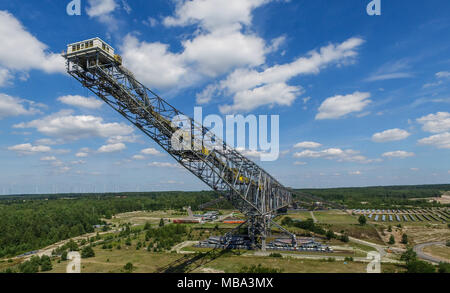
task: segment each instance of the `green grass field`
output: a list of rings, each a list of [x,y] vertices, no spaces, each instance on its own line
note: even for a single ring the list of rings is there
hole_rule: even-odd
[[[321,260],[314,260],[298,259],[285,257],[281,258],[235,255],[232,253],[227,253],[216,258],[204,257],[199,257],[195,254],[185,256],[173,253],[153,253],[142,250],[136,251],[132,246],[128,249],[116,250],[111,251],[95,248],[96,256],[92,258],[82,259],[82,267],[81,269],[83,273],[122,273],[124,264],[131,262],[137,268],[132,272],[139,273],[152,273],[156,272],[161,268],[168,268],[170,264],[173,264],[172,269],[190,273],[201,272],[216,272],[235,273],[240,271],[242,267],[261,264],[266,267],[280,269],[285,273],[365,273],[367,264],[355,262],[349,262],[345,264],[341,261],[336,261],[332,262]],[[49,273],[65,273],[68,261],[58,263],[55,259],[53,263],[53,270]],[[387,264],[383,264],[381,269],[398,270],[402,268],[394,265]],[[174,263],[179,259],[180,263]]]

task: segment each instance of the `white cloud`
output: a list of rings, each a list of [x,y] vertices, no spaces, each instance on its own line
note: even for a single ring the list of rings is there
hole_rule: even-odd
[[[448,131],[450,130],[450,113],[448,112],[439,112],[435,114],[430,114],[417,119],[418,122],[423,125],[422,129],[427,132],[436,133]]]
[[[109,14],[115,10],[117,6],[117,3],[113,0],[88,0],[89,4],[89,6],[86,10],[88,15],[91,17],[97,17]]]
[[[390,158],[404,158],[416,156],[415,155],[413,152],[399,151],[393,151],[391,152],[386,152],[382,154],[383,157]]]
[[[450,77],[450,72],[448,71],[443,71],[436,73],[436,77],[439,78],[445,78]]]
[[[223,105],[220,111],[225,112],[239,110],[249,111],[262,105],[291,105],[298,95],[303,94],[302,87],[298,86],[290,86],[285,83],[298,75],[317,74],[324,68],[332,64],[348,64],[357,54],[356,50],[364,41],[359,38],[351,38],[340,44],[331,44],[321,48],[317,51],[310,51],[307,56],[298,58],[294,62],[270,67],[261,72],[251,69],[237,69],[218,85],[216,87],[217,91],[222,91],[229,95],[233,95],[234,105]],[[273,90],[280,90],[280,94],[274,94]],[[263,93],[272,90],[268,95]],[[250,105],[256,101],[255,106]],[[262,98],[262,102],[257,100]]]
[[[130,143],[134,143],[138,140],[139,136],[137,135],[132,134],[130,135],[124,136],[122,135],[112,136],[108,138],[107,143],[110,144],[123,143],[125,142]]]
[[[57,137],[62,139],[71,141],[93,137],[101,137],[106,138],[121,135],[130,135],[134,131],[132,127],[122,123],[104,123],[103,118],[89,115],[80,115],[78,116],[72,115],[73,111],[64,110],[48,116],[26,123],[21,123],[13,126],[16,128],[36,128],[39,132],[48,136]]]
[[[363,173],[360,171],[353,171],[349,172],[349,175],[360,175]]]
[[[3,69],[8,69],[14,71],[24,72],[35,69],[41,70],[47,73],[61,73],[65,72],[65,65],[64,58],[59,54],[55,54],[48,52],[48,47],[42,43],[26,30],[23,26],[13,15],[6,11],[0,11],[0,43],[2,44],[0,47],[0,65]]]
[[[295,160],[294,165],[298,165],[302,166],[303,165],[307,165],[307,163],[305,162],[300,161],[296,161]]]
[[[229,0],[225,1],[219,0],[212,0],[208,1],[200,0],[195,0],[191,1],[178,1],[175,13],[175,16],[166,17],[163,21],[164,25],[169,26],[183,26],[195,24],[199,24],[204,30],[213,31],[238,25],[249,25],[252,20],[252,10],[271,1],[272,0]]]
[[[408,131],[396,128],[394,129],[390,129],[379,133],[375,133],[372,137],[372,141],[380,143],[394,141],[402,140],[405,139],[411,135]]]
[[[161,153],[157,150],[153,148],[149,148],[141,150],[141,153],[145,155],[155,155],[153,156],[161,155]]]
[[[322,144],[315,142],[310,141],[306,141],[304,142],[300,142],[294,145],[294,148],[304,148],[308,149],[313,148],[317,148],[322,146]]]
[[[95,98],[91,97],[84,97],[77,95],[68,95],[66,96],[62,96],[57,99],[59,101],[65,104],[78,107],[92,109],[96,109],[100,108],[103,104],[103,102]]]
[[[118,144],[110,144],[102,146],[98,149],[98,152],[101,153],[109,153],[121,151],[126,149],[126,148],[125,144],[121,143],[116,143]]]
[[[171,163],[165,162],[152,162],[147,165],[151,167],[166,168],[180,168],[179,165]]]
[[[353,150],[351,149],[343,150],[339,148],[331,148],[319,151],[305,150],[300,152],[294,153],[294,158],[320,158],[332,160],[335,160],[339,162],[350,162],[369,163],[375,161],[367,158],[362,155],[361,156],[359,151]]]
[[[247,112],[264,105],[269,105],[272,107],[276,105],[283,106],[290,106],[295,100],[297,96],[301,95],[303,92],[302,88],[298,86],[290,86],[284,83],[273,83],[258,87],[251,90],[241,91],[235,94],[234,99],[234,105],[223,105],[219,107],[220,113],[232,113],[242,111]]]
[[[88,157],[89,154],[85,152],[79,152],[74,155],[79,158],[83,158]]]
[[[425,138],[419,140],[418,143],[422,145],[429,145],[434,146],[441,149],[450,149],[450,132],[446,132],[438,134]]]
[[[0,87],[4,86],[8,84],[10,79],[13,77],[11,73],[8,69],[2,68],[0,68]]]
[[[137,160],[144,160],[147,158],[145,156],[141,155],[134,155],[132,158],[132,159]]]
[[[124,40],[124,44],[121,49],[123,53],[124,65],[134,73],[139,80],[150,87],[165,88],[169,88],[179,84],[188,85],[192,83],[188,73],[188,69],[185,65],[180,55],[169,52],[169,46],[158,42],[154,43],[140,42],[135,36],[127,35]]]
[[[336,119],[344,116],[350,113],[355,112],[359,112],[372,102],[368,99],[372,94],[365,92],[359,92],[357,91],[352,94],[346,95],[339,95],[332,97],[328,98],[323,102],[319,108],[319,112],[316,116],[316,120],[329,119]]]
[[[58,159],[54,156],[45,156],[47,157],[43,157],[39,160],[44,161],[55,161]]]
[[[188,64],[193,63],[194,67],[203,74],[210,77],[214,77],[226,73],[231,69],[238,66],[257,66],[265,63],[265,43],[263,39],[253,35],[245,35],[238,31],[231,32],[227,31],[216,31],[209,34],[197,36],[195,39],[183,42],[184,50],[182,57]]]
[[[393,79],[410,78],[414,76],[409,70],[410,66],[408,61],[405,59],[394,62],[390,62],[383,65],[374,73],[370,77],[365,80],[368,81],[379,81]]]
[[[0,93],[0,119],[13,116],[25,115],[29,115],[41,112],[35,107],[33,102],[17,98],[4,94]],[[28,103],[28,106],[24,105]]]
[[[22,144],[9,147],[8,146],[8,150],[13,151],[19,154],[25,155],[29,155],[39,153],[47,153],[53,150],[51,148],[47,146],[39,145],[34,146],[29,143],[25,143],[27,144]]]
[[[419,168],[410,168],[410,170],[416,172],[420,170]]]

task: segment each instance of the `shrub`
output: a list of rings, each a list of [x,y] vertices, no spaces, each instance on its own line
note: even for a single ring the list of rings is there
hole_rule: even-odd
[[[86,258],[95,257],[95,253],[91,246],[86,246],[86,247],[82,249],[81,256],[82,258]]]

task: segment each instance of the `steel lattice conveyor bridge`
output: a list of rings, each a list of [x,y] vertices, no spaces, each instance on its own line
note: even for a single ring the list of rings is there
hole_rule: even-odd
[[[157,143],[180,164],[213,189],[230,201],[234,207],[246,215],[247,220],[233,231],[225,235],[225,239],[231,239],[233,232],[238,231],[244,225],[248,226],[248,234],[253,247],[265,249],[266,239],[270,234],[272,225],[276,226],[283,232],[291,237],[293,246],[297,246],[295,236],[273,221],[279,209],[285,208],[291,204],[293,199],[290,191],[269,174],[256,164],[218,138],[210,131],[190,118],[178,125],[172,123],[173,119],[182,113],[149,89],[136,80],[131,72],[122,66],[122,61],[120,56],[114,54],[114,49],[98,38],[93,39],[69,45],[67,51],[63,55],[66,59],[67,72]],[[172,138],[176,132],[186,128],[184,123],[189,123],[188,127],[192,129],[187,140],[185,132],[182,136],[184,140],[177,141],[185,146],[188,143],[190,147],[181,151],[179,146],[175,147]],[[195,137],[194,133],[204,134]]]

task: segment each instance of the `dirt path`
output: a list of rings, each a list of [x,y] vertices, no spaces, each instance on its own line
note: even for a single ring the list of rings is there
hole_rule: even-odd
[[[184,247],[191,246],[199,243],[199,241],[185,241],[183,242],[178,244],[174,246],[171,250],[171,251],[175,251],[179,254],[189,254],[196,253],[193,251],[181,251]]]
[[[310,211],[310,214],[315,224],[316,223],[318,222],[314,215],[313,211]]]

